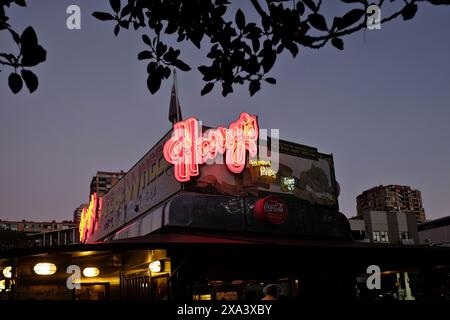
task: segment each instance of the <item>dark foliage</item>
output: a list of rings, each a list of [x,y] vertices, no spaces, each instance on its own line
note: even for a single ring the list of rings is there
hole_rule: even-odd
[[[146,29],[148,33],[141,37],[147,48],[138,54],[138,60],[147,60],[148,88],[151,93],[157,92],[163,80],[169,78],[174,67],[187,72],[192,68],[181,57],[180,50],[163,43],[162,35],[175,37],[178,42],[190,42],[200,50],[205,41],[207,45],[206,57],[211,63],[197,67],[206,83],[201,91],[202,95],[207,94],[219,83],[224,96],[233,92],[233,85],[247,85],[251,95],[259,91],[263,80],[270,84],[276,84],[276,79],[267,76],[273,67],[279,55],[286,51],[295,58],[303,47],[317,49],[323,47],[329,42],[340,51],[344,49],[344,36],[358,31],[366,27],[366,10],[369,4],[368,0],[339,0],[349,9],[345,15],[336,17],[326,17],[321,13],[322,0],[249,0],[260,17],[258,22],[249,21],[241,8],[234,13],[227,15],[229,0],[151,0],[109,0],[112,12],[94,12],[93,16],[102,21],[113,21],[115,25],[113,31],[116,37],[122,29]],[[46,50],[39,44],[34,28],[28,27],[20,34],[11,27],[6,11],[11,5],[26,6],[25,0],[0,0],[0,31],[8,32],[18,48],[18,54],[0,52],[0,67],[5,66],[13,70],[8,77],[8,84],[13,93],[18,93],[25,85],[31,93],[38,88],[38,78],[30,69],[46,60]],[[374,2],[383,8],[382,24],[400,16],[405,20],[413,19],[417,11],[419,2],[427,2],[433,5],[450,5],[450,0],[379,0]],[[396,1],[403,4],[400,10],[386,14],[389,10],[389,4]]]
[[[9,18],[6,14],[5,9],[10,7],[13,3],[24,8],[26,4],[25,0],[0,0],[0,31],[9,32],[13,41],[16,43],[19,52],[17,54],[9,53],[0,53],[0,66],[6,66],[14,70],[8,75],[8,84],[12,92],[16,94],[22,90],[24,82],[30,93],[34,92],[38,86],[38,78],[29,68],[38,65],[46,60],[46,51],[39,43],[35,31],[31,26],[26,28],[21,34],[14,30],[9,23]]]
[[[197,68],[206,83],[201,91],[202,95],[209,94],[217,82],[221,84],[223,97],[232,92],[234,86],[247,84],[251,95],[259,91],[263,80],[270,84],[275,84],[275,79],[266,77],[273,67],[278,56],[286,50],[295,58],[302,47],[318,49],[324,46],[330,41],[333,46],[340,50],[344,49],[343,36],[356,32],[366,27],[366,15],[369,0],[339,0],[348,8],[348,12],[342,16],[334,17],[325,17],[321,12],[322,0],[250,0],[260,19],[256,22],[248,21],[242,9],[237,9],[234,15],[227,15],[229,0],[154,0],[150,1],[138,0],[110,0],[111,12],[94,12],[93,16],[100,20],[115,22],[114,35],[118,35],[121,29],[143,29],[148,32],[142,38],[147,48],[138,54],[138,60],[147,60],[148,77],[147,82],[148,88],[152,94],[158,91],[163,80],[169,78],[173,66],[185,72],[192,68],[182,60],[179,49],[171,47],[164,43],[162,36],[174,36],[178,42],[189,42],[200,49],[204,43],[208,46],[206,56],[209,60],[209,65],[202,65]],[[397,0],[386,1],[380,0],[374,2],[384,9],[381,24],[400,16],[405,20],[413,19],[418,7],[417,3],[427,0],[398,0],[403,4],[400,10],[387,15],[389,4]],[[428,0],[432,4],[450,4],[450,0]],[[226,20],[226,16],[233,17]]]

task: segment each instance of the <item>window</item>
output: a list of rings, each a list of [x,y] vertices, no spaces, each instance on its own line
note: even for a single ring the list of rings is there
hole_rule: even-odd
[[[378,231],[374,231],[373,234],[373,241],[375,242],[379,242],[381,241],[380,236],[380,232]]]
[[[409,232],[407,231],[400,231],[399,234],[401,240],[405,240],[410,239],[409,234]]]
[[[374,231],[373,234],[373,241],[376,242],[389,242],[388,236],[388,232],[386,231]]]

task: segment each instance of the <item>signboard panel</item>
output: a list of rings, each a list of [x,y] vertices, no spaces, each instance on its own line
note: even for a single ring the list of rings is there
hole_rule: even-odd
[[[259,196],[270,193],[290,194],[313,205],[337,206],[337,198],[335,189],[334,172],[332,156],[318,153],[316,149],[295,144],[288,142],[280,141],[279,171],[271,170],[271,162],[261,158],[248,161],[246,168],[242,173],[237,175],[230,172],[224,165],[212,164],[201,166],[199,176],[186,184],[186,190],[217,194],[250,196]]]
[[[315,148],[280,140],[275,146],[279,144],[279,158],[263,158],[259,148],[261,141],[256,116],[241,112],[239,119],[230,124],[228,128],[220,127],[216,129],[201,127],[197,119],[192,118],[176,123],[173,130],[166,134],[108,193],[98,200],[87,213],[80,232],[89,241],[97,241],[126,225],[132,220],[151,209],[182,189],[201,193],[237,196],[248,196],[261,198],[271,194],[282,194],[291,195],[310,204],[338,208],[337,195],[332,156],[319,153]],[[268,216],[276,216],[276,212],[268,212]]]
[[[126,174],[107,194],[102,197],[102,204],[100,210],[97,210],[94,230],[88,237],[89,241],[95,241],[105,236],[169,197],[181,189],[181,183],[176,180],[173,175],[173,166],[168,163],[164,158],[163,153],[163,145],[170,137],[172,132],[169,132],[135,165]]]

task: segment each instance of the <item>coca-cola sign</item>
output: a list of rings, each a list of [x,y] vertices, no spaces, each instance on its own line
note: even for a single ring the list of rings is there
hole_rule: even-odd
[[[255,203],[254,210],[254,214],[256,218],[263,222],[267,222],[275,225],[279,225],[285,222],[288,216],[288,212],[286,204],[280,200],[277,196],[271,195],[259,200]]]

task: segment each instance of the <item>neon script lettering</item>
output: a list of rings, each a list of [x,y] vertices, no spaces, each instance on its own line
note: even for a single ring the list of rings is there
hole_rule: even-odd
[[[102,198],[97,196],[97,193],[92,193],[90,201],[88,207],[83,208],[82,211],[79,226],[80,242],[84,241],[87,235],[87,233],[93,230],[94,224],[96,217],[96,213],[101,210],[102,202]]]
[[[271,168],[272,164],[272,162],[268,160],[251,160],[250,159],[249,164],[251,167],[259,167],[259,170],[260,176],[266,176],[274,178],[276,178],[276,171]]]
[[[225,156],[225,162],[229,170],[236,174],[240,173],[244,170],[246,162],[246,150],[252,158],[257,155],[257,147],[259,131],[257,121],[257,117],[246,113],[242,113],[237,121],[230,124],[229,128],[220,127],[216,129],[210,129],[201,135],[202,131],[199,120],[192,118],[174,124],[172,137],[165,143],[163,151],[165,159],[170,163],[174,165],[174,171],[175,177],[178,181],[183,182],[189,181],[191,177],[199,175],[199,165],[216,158],[220,154]]]

